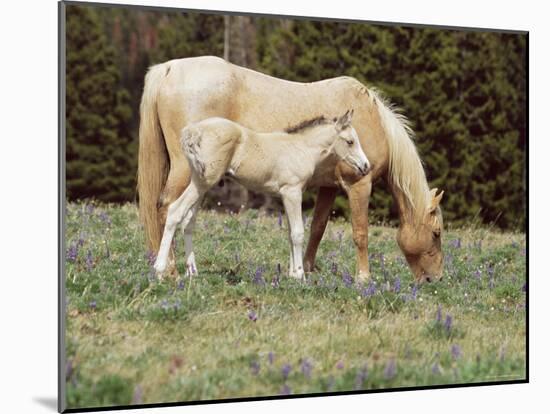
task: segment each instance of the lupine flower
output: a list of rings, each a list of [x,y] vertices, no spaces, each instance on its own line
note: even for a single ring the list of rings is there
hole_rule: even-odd
[[[366,363],[362,368],[358,370],[356,377],[355,385],[355,389],[358,390],[362,389],[364,385],[364,383],[368,376],[368,372],[367,365]]]
[[[436,362],[435,362],[432,367],[432,373],[436,375],[442,374],[441,373],[440,368],[438,363]]]
[[[107,224],[111,224],[111,220],[107,213],[104,211],[102,211],[99,216],[100,220],[104,223]]]
[[[461,355],[461,350],[458,344],[453,344],[451,348],[451,352],[452,356],[456,361]]]
[[[97,305],[96,301],[94,300],[90,302],[89,305],[90,308],[95,310]]]
[[[91,270],[93,267],[93,258],[90,250],[88,250],[86,258],[86,266],[88,271],[92,271]]]
[[[68,381],[72,376],[74,371],[73,368],[73,364],[72,359],[68,359],[67,361],[66,368],[66,381]]]
[[[474,277],[479,281],[481,278],[481,272],[478,268],[474,273]]]
[[[151,251],[148,251],[146,254],[145,259],[146,257],[149,266],[153,266],[154,262],[155,264],[156,257],[155,253]]]
[[[258,285],[265,285],[265,281],[262,276],[264,271],[263,272],[263,268],[261,266],[257,268],[253,278],[253,283],[257,284]]]
[[[301,371],[306,378],[311,378],[311,374],[313,367],[313,366],[309,360],[305,359],[304,359],[301,364]]]
[[[337,263],[333,262],[332,262],[331,266],[331,270],[332,274],[337,274],[338,268],[338,267]]]
[[[386,366],[384,373],[385,378],[388,379],[392,379],[396,374],[396,364],[395,359],[391,359],[387,365]]]
[[[281,390],[281,395],[288,395],[292,394],[290,387],[286,384],[285,383]]]
[[[77,245],[71,244],[71,245],[67,251],[66,258],[67,260],[71,262],[75,262],[77,258],[78,254],[78,249]]]
[[[185,286],[185,283],[183,279],[181,279],[178,281],[177,288],[179,290],[183,290]]]
[[[282,370],[281,370],[284,380],[288,379],[288,377],[292,369],[291,365],[289,364],[285,364],[282,368]]]
[[[132,404],[141,404],[142,402],[142,389],[140,385],[138,383],[135,388],[133,394],[132,400]]]
[[[417,294],[418,288],[416,284],[414,284],[411,291],[411,300],[416,300],[417,296]]]
[[[274,361],[274,353],[270,351],[268,354],[268,360],[270,365],[272,365]]]
[[[82,247],[84,245],[85,239],[85,235],[86,237],[85,233],[81,233],[79,238],[77,242],[77,246],[80,247]]]
[[[253,375],[258,375],[260,371],[260,365],[258,361],[252,361],[250,366]]]
[[[451,331],[452,325],[452,319],[451,315],[447,314],[445,321],[445,325],[444,323],[445,328],[448,333]]]
[[[459,238],[450,241],[450,245],[454,248],[457,249],[461,248],[461,239]]]
[[[373,280],[370,280],[367,287],[363,289],[361,293],[362,293],[363,297],[369,297],[375,294],[376,294],[377,288],[376,290],[376,286]]]
[[[258,318],[256,312],[253,310],[251,310],[248,314],[248,316],[249,320],[250,320],[254,322],[256,322]]]
[[[441,312],[441,306],[439,305],[437,309],[436,316],[436,323],[441,323],[441,317],[442,319]]]
[[[393,289],[395,293],[399,293],[401,289],[401,282],[399,277],[397,277],[394,283],[394,289]]]
[[[343,282],[346,287],[351,287],[353,284],[353,279],[350,274],[346,269],[343,273]]]

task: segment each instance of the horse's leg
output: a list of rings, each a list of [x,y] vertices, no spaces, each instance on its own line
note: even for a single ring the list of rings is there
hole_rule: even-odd
[[[190,277],[194,276],[198,274],[197,266],[196,265],[192,238],[197,216],[200,207],[201,201],[200,199],[193,208],[193,215],[186,228],[182,226],[182,231],[184,235],[185,256],[186,270],[186,276]]]
[[[302,217],[301,203],[302,201],[302,194],[300,189],[291,189],[284,192],[282,195],[283,202],[289,223],[292,255],[292,260],[291,264],[293,269],[289,275],[298,279],[302,279],[304,275],[302,251],[303,246],[304,232]]]
[[[193,217],[193,209],[200,198],[198,188],[192,183],[176,201],[169,205],[163,234],[158,255],[154,267],[160,279],[166,269],[168,262],[168,258],[174,235],[177,225],[181,222],[184,229]]]
[[[350,205],[352,222],[353,239],[356,247],[357,255],[357,259],[356,274],[359,281],[366,281],[370,276],[368,252],[368,207],[372,186],[370,176],[368,176],[350,185],[345,188],[348,196]]]
[[[319,244],[324,234],[332,206],[337,193],[337,188],[321,187],[319,190],[315,205],[309,240],[307,246],[304,260],[305,270],[306,272],[310,272],[314,270],[315,262],[315,258]]]

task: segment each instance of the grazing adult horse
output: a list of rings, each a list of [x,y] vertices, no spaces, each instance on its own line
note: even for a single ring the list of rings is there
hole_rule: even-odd
[[[429,190],[424,170],[412,138],[412,132],[405,117],[395,112],[376,92],[350,77],[341,77],[310,83],[301,83],[282,80],[231,64],[220,58],[206,56],[168,61],[151,67],[146,76],[140,111],[138,182],[140,216],[144,226],[149,247],[154,252],[158,251],[168,205],[177,199],[189,184],[191,172],[180,144],[180,132],[185,125],[211,117],[227,118],[255,131],[273,132],[321,114],[334,117],[353,107],[355,111],[353,125],[358,134],[363,149],[371,164],[371,172],[363,177],[345,163],[339,163],[334,170],[326,173],[316,184],[319,189],[312,222],[310,236],[304,259],[306,270],[312,270],[317,249],[325,229],[338,188],[343,188],[349,197],[353,234],[357,255],[357,278],[364,279],[369,278],[368,239],[368,206],[373,182],[379,178],[385,179],[397,205],[400,222],[397,241],[418,282],[441,278],[443,268],[443,258],[441,247],[442,218],[439,206],[442,195]]]
[[[229,174],[248,189],[271,194],[282,198],[289,225],[289,239],[291,246],[289,276],[301,279],[304,275],[302,248],[304,231],[302,217],[302,194],[307,186],[328,170],[333,170],[338,162],[344,162],[362,176],[366,175],[371,167],[362,149],[356,132],[351,125],[353,111],[347,111],[342,117],[331,120],[321,117],[305,121],[287,132],[257,133],[229,120],[222,118],[210,118],[187,126],[182,130],[181,144],[191,169],[191,182],[177,200],[170,204],[155,267],[158,277],[162,278],[167,266],[170,248],[177,225],[181,224],[184,235],[187,273],[191,277],[196,271],[192,240],[192,228],[203,197],[225,174]]]

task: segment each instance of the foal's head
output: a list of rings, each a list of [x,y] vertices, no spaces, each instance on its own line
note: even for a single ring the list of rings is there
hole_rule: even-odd
[[[367,175],[370,170],[370,164],[362,148],[356,131],[351,124],[353,114],[353,110],[348,110],[344,115],[333,119],[334,135],[334,141],[331,147],[331,152],[348,164],[353,168],[357,170],[360,175]]]

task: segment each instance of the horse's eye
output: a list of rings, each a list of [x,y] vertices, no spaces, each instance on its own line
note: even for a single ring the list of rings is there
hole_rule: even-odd
[[[346,141],[348,145],[348,146],[352,146],[353,145],[353,141],[352,140],[348,140]]]

